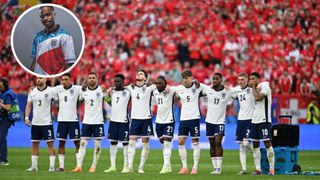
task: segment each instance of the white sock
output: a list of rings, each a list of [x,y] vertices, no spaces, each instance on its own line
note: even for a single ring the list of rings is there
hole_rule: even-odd
[[[83,138],[80,142],[80,146],[78,154],[78,160],[77,167],[80,167],[81,168],[83,163],[84,157],[86,153],[86,149],[88,142],[88,140],[84,139]]]
[[[136,141],[133,140],[129,140],[128,155],[128,168],[133,169],[133,163],[135,154],[136,146]]]
[[[49,156],[50,166],[48,167],[53,168],[55,167],[55,155],[51,156]]]
[[[149,143],[143,143],[143,149],[142,149],[140,162],[139,169],[142,169],[143,171],[145,163],[148,157],[149,151]]]
[[[260,162],[261,160],[261,156],[260,147],[258,148],[253,148],[253,156],[256,169],[256,170],[261,171],[261,166]]]
[[[126,168],[128,167],[128,145],[127,145],[123,147],[123,153],[124,159],[124,163],[123,167]]]
[[[217,167],[217,162],[216,157],[211,157],[212,164],[215,170]]]
[[[79,162],[79,153],[76,153],[76,163],[78,166]]]
[[[171,167],[171,161],[170,163],[172,151],[171,150],[171,145],[172,145],[170,141],[164,141],[163,151],[164,165],[166,167]]]
[[[38,168],[38,156],[36,156],[32,155],[31,158],[32,166],[31,164],[32,168]]]
[[[198,167],[200,156],[200,149],[198,141],[197,143],[193,143],[193,151],[194,149],[193,154],[194,163],[193,168],[198,169]]]
[[[93,161],[91,167],[92,168],[96,168],[98,162],[100,158],[101,150],[101,140],[94,140],[94,144],[95,148],[94,147]]]
[[[239,151],[240,161],[242,169],[243,170],[247,171],[246,170],[246,152],[244,144],[240,143],[240,147]]]
[[[65,155],[61,154],[58,155],[59,162],[59,166],[60,168],[64,168],[64,163]]]
[[[217,162],[216,166],[217,164],[217,170],[218,168],[221,172],[222,168],[222,163],[223,157],[216,157],[216,164]]]
[[[267,153],[267,157],[269,162],[270,168],[270,169],[274,169],[274,163],[275,159],[274,161],[275,157],[273,147],[268,147],[270,148],[266,149]]]
[[[185,146],[186,145],[179,145],[179,153],[182,164],[182,166],[183,168],[187,168],[187,152]]]
[[[110,148],[110,155],[111,167],[116,168],[116,163],[117,149],[117,145],[111,145]]]

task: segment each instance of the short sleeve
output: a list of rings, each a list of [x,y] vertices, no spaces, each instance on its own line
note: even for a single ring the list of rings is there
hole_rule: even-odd
[[[74,63],[76,59],[74,47],[73,39],[71,35],[65,34],[61,37],[62,52],[63,50],[64,57],[66,64],[70,64]]]
[[[31,52],[31,59],[35,60],[36,58],[36,49],[37,45],[36,40],[36,34],[33,39],[32,49]]]
[[[4,101],[4,104],[9,105],[7,104],[13,105],[14,101],[13,97],[11,95],[7,95],[7,96]]]
[[[268,85],[266,84],[262,84],[261,89],[259,93],[261,93],[265,95],[267,95],[269,93],[270,89]]]

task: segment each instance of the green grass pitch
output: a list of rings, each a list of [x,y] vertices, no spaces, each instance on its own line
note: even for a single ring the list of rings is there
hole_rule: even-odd
[[[102,172],[110,166],[109,149],[103,149],[101,155],[99,163],[98,162],[96,173],[88,173],[92,161],[93,149],[88,149],[84,160],[83,171],[82,173],[72,173],[71,171],[75,166],[75,158],[74,149],[66,149],[65,167],[66,171],[64,172],[48,172],[49,162],[47,149],[44,148],[40,150],[39,164],[39,172],[26,172],[25,169],[29,168],[31,164],[31,148],[9,148],[9,156],[10,166],[0,166],[0,180],[11,179],[94,179],[146,179],[150,180],[155,179],[203,179],[201,180],[209,179],[319,179],[319,176],[309,176],[277,175],[273,177],[266,175],[257,176],[247,175],[236,175],[240,168],[240,164],[237,150],[228,150],[224,151],[223,168],[221,175],[210,175],[212,168],[212,164],[210,159],[208,150],[201,150],[201,155],[198,175],[178,175],[177,173],[181,166],[179,155],[177,150],[173,150],[171,162],[173,172],[170,174],[162,174],[157,173],[161,170],[163,161],[162,156],[162,150],[150,150],[149,157],[146,164],[144,174],[137,174],[137,168],[140,157],[140,150],[136,150],[135,163],[135,173],[131,174],[124,174],[120,173],[123,163],[122,156],[123,158],[122,149],[118,149],[117,162],[118,173],[106,173]],[[299,151],[299,163],[301,166],[303,171],[320,171],[320,151]],[[252,172],[254,168],[252,156],[248,155],[247,162],[248,171]],[[189,171],[192,167],[193,160],[192,157],[192,150],[188,150],[188,165]],[[58,158],[56,158],[56,168],[58,165]]]

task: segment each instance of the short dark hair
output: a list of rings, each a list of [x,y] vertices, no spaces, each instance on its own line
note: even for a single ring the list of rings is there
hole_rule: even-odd
[[[97,78],[97,74],[95,72],[91,72],[87,75],[95,75]]]
[[[70,73],[66,73],[64,74],[60,77],[66,76],[70,78],[71,78],[71,74]]]
[[[260,74],[257,72],[253,72],[249,75],[252,76],[254,76],[258,78],[259,80],[260,78]]]
[[[44,9],[45,7],[50,8],[54,11],[54,7],[52,6],[47,6],[49,5],[45,6],[41,6],[39,9],[39,13],[43,7]]]
[[[148,75],[146,71],[144,69],[141,69],[137,71],[139,72],[143,72],[146,78],[147,79],[148,79]]]
[[[5,90],[9,88],[9,84],[7,79],[3,78],[0,78],[0,83],[1,81],[3,85],[5,89]]]
[[[165,83],[166,85],[167,83],[167,82],[164,76],[158,76],[157,79],[163,80]]]
[[[212,75],[215,75],[222,79],[222,74],[220,73],[215,73]]]
[[[117,74],[113,77],[116,78],[122,78],[120,79],[125,80],[125,76],[122,74]]]
[[[181,74],[182,78],[192,77],[192,71],[189,69],[184,70]]]
[[[239,74],[239,77],[243,77],[248,78],[248,74],[244,72],[243,72]]]

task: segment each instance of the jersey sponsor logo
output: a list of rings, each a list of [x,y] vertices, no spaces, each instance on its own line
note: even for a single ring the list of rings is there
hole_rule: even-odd
[[[101,95],[101,93],[99,92],[96,93],[97,98],[99,98]]]
[[[142,88],[143,93],[145,93],[146,89],[147,88],[143,87]]]
[[[127,93],[125,92],[127,91],[123,91],[122,94],[123,97],[125,97]]]
[[[226,93],[222,93],[222,98],[225,98],[226,97]]]
[[[74,90],[72,88],[70,91],[71,96],[72,95],[74,94]]]
[[[46,98],[50,97],[48,96],[50,95],[46,93],[44,96]]]
[[[50,44],[51,46],[51,47],[55,48],[57,46],[58,42],[58,40],[56,39],[52,39]]]
[[[248,88],[247,90],[247,94],[250,94],[250,89]]]
[[[196,91],[197,90],[193,88],[192,91],[192,92],[194,95]]]

